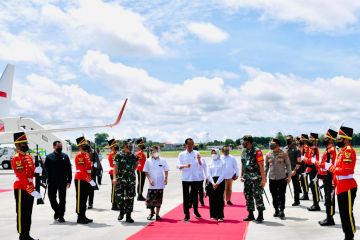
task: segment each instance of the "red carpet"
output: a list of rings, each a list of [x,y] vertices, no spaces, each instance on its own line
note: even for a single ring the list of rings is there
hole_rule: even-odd
[[[191,219],[187,224],[182,221],[184,217],[182,204],[177,207],[166,214],[162,216],[162,220],[157,222],[155,221],[150,223],[140,231],[128,238],[128,240],[145,240],[143,239],[152,240],[175,240],[179,239],[184,240],[204,240],[202,239],[211,240],[241,240],[245,239],[246,232],[248,223],[241,220],[247,215],[244,193],[233,193],[232,198],[233,206],[225,206],[225,210],[224,215],[225,215],[224,222],[220,223],[209,218],[208,198],[206,198],[206,207],[199,207],[199,211],[203,218],[198,220],[191,214]]]
[[[0,193],[11,191],[14,189],[0,189]]]

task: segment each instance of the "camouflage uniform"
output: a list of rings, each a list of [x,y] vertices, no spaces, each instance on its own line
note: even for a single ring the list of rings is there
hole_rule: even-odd
[[[121,212],[127,214],[133,212],[134,198],[136,195],[135,187],[136,181],[135,169],[138,164],[138,157],[131,153],[125,153],[121,151],[115,156],[114,163],[118,168],[117,180],[117,184],[115,188],[115,201],[119,204]]]
[[[241,156],[243,176],[244,180],[244,191],[246,200],[247,210],[250,211],[254,211],[255,209],[254,202],[254,198],[256,203],[256,207],[259,212],[265,210],[264,202],[262,197],[263,189],[261,185],[261,180],[262,180],[260,171],[259,164],[264,161],[262,152],[258,148],[254,148],[248,149],[244,149]]]

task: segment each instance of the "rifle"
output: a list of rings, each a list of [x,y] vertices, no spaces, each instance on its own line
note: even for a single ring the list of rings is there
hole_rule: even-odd
[[[43,187],[45,189],[44,196],[42,199],[37,199],[37,205],[39,205],[44,204],[44,200],[46,195],[47,186],[46,181],[46,175],[44,165],[40,155],[39,157],[39,152],[38,145],[36,145],[36,150],[35,163],[35,167],[40,167],[42,168],[42,172],[41,174],[37,173],[35,173],[35,190],[39,192],[40,193],[41,188],[39,187]]]

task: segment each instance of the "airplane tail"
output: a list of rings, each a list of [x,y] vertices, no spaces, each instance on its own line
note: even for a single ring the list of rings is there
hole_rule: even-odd
[[[0,116],[4,116],[8,115],[11,98],[13,85],[14,74],[15,66],[8,63],[0,79]]]

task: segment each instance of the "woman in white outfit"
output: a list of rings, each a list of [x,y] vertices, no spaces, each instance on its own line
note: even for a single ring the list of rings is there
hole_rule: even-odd
[[[207,177],[209,184],[207,187],[207,193],[209,197],[210,213],[211,218],[222,222],[224,217],[224,192],[225,188],[224,173],[225,166],[224,162],[220,159],[220,151],[213,149],[211,152],[212,159],[210,163],[207,167]]]

